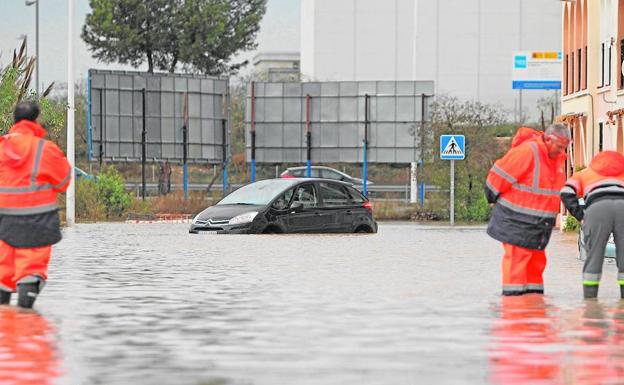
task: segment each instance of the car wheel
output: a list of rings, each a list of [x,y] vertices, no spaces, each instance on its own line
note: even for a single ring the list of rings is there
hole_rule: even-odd
[[[269,226],[261,233],[264,234],[278,234],[282,233],[281,229],[275,226]]]
[[[361,233],[359,234],[366,233],[371,233],[373,232],[371,228],[367,226],[361,226],[357,228],[356,227],[355,233]]]

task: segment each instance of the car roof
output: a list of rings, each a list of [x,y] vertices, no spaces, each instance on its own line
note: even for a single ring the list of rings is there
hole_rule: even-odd
[[[334,179],[322,178],[300,178],[294,177],[296,178],[289,178],[290,180],[294,180],[298,182],[298,183],[309,182],[313,182],[317,183],[322,182],[326,182],[340,184],[351,187],[353,187],[353,184],[348,182],[340,181]]]
[[[327,166],[309,166],[313,169],[326,169],[338,171],[338,170],[335,169]],[[306,166],[296,166],[294,167],[290,167],[286,169],[288,170],[301,169],[305,169],[308,167]]]

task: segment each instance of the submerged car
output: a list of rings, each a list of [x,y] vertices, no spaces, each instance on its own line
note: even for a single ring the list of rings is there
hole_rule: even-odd
[[[333,180],[288,178],[280,179],[263,180],[244,186],[225,197],[214,206],[208,208],[201,212],[194,218],[189,230],[190,234],[203,232],[239,234],[284,233],[377,233],[377,224],[373,217],[371,202],[358,191],[349,184]]]
[[[604,254],[605,258],[615,259],[616,255],[616,247],[614,241],[613,235],[611,235],[607,243]],[[584,243],[584,237],[582,228],[579,233],[578,239],[579,257],[580,260],[585,261],[587,257],[587,252]]]

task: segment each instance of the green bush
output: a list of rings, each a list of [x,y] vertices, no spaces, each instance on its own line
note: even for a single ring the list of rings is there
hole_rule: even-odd
[[[570,232],[579,232],[580,230],[581,225],[579,221],[573,216],[572,215],[568,215],[563,225],[563,231]]]
[[[124,181],[121,175],[113,166],[109,166],[100,173],[96,182],[95,181],[97,199],[99,203],[103,205],[106,209],[106,214],[107,218],[119,218],[123,216],[125,212],[132,204],[132,199],[129,193],[125,191]]]
[[[76,213],[77,219],[84,221],[100,221],[106,219],[106,208],[103,203],[99,201],[98,196],[96,182],[82,178],[76,180]]]
[[[462,220],[473,222],[484,222],[488,220],[491,210],[488,203],[484,193],[481,193],[478,199],[474,200],[468,205],[465,206],[461,205],[459,207],[457,219]]]

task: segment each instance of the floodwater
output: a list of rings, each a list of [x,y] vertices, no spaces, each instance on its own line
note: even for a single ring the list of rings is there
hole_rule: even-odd
[[[195,385],[258,384],[611,384],[624,382],[624,301],[620,303],[614,264],[606,264],[599,301],[581,300],[581,262],[576,259],[576,236],[555,233],[548,250],[549,260],[546,276],[547,296],[500,297],[499,269],[502,246],[487,237],[483,228],[449,228],[399,224],[382,224],[377,235],[318,235],[224,236],[187,234],[187,225],[92,224],[65,230],[65,239],[55,248],[49,282],[36,305],[37,312],[18,311],[15,307],[0,307],[0,384],[190,384]]]

